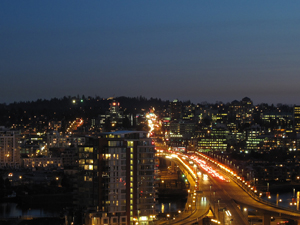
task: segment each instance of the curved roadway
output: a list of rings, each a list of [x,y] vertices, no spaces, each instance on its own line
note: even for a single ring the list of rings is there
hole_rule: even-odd
[[[257,209],[263,212],[268,212],[275,216],[284,215],[292,219],[296,220],[300,218],[300,212],[299,212],[292,210],[282,208],[271,204],[271,203],[263,201],[259,197],[249,190],[247,190],[246,185],[244,185],[240,182],[234,177],[233,176],[229,176],[228,173],[222,173],[229,178],[233,182],[226,183],[222,182],[214,183],[226,193],[226,195],[236,202],[244,205],[251,208]]]
[[[186,225],[195,223],[196,222],[208,213],[209,209],[209,203],[207,199],[200,193],[195,192],[195,187],[196,183],[194,178],[184,167],[178,160],[174,159],[173,158],[173,162],[174,162],[179,166],[180,170],[184,173],[190,184],[190,192],[189,192],[187,201],[185,209],[182,213],[178,215],[175,219],[171,218],[168,220],[161,221],[157,221],[155,224],[159,225],[168,224],[186,224]]]
[[[222,186],[228,184],[223,181],[222,182],[216,181],[211,177],[205,178],[204,173],[205,173],[202,169],[198,181],[199,186],[198,189],[203,193],[199,195],[201,195],[201,199],[206,199],[207,204],[206,206],[211,208],[214,214],[216,220],[220,221],[223,225],[225,223],[233,225],[248,225],[248,221],[242,214],[237,206],[232,200],[230,196],[224,191]],[[202,210],[197,213],[196,217],[200,217],[202,218],[206,216],[208,211]],[[186,174],[187,170],[178,160],[174,161],[179,165],[180,169]],[[176,223],[179,224],[188,224],[184,220],[183,223]],[[225,207],[227,212],[228,211],[231,213],[225,214]],[[193,221],[196,222],[195,218]],[[194,177],[189,176],[192,178]]]
[[[239,208],[239,205],[256,209],[271,216],[284,216],[296,220],[300,218],[300,213],[296,211],[281,208],[262,201],[260,198],[253,194],[249,194],[247,188],[244,188],[243,185],[238,182],[235,177],[229,175],[220,169],[224,176],[227,176],[227,179],[222,181],[214,177],[209,177],[209,179],[204,179],[203,173],[207,173],[198,168],[202,173],[198,180],[198,189],[202,191],[194,192],[196,183],[194,178],[186,167],[177,159],[173,157],[173,160],[180,168],[186,176],[190,183],[191,189],[188,199],[186,210],[174,220],[164,221],[158,222],[155,224],[193,224],[198,220],[206,216],[211,208],[214,213],[215,218],[223,224],[238,225],[248,225],[247,212],[247,208],[246,210]],[[211,164],[212,168],[216,166]],[[192,203],[194,199],[196,203]],[[231,182],[227,181],[231,180]]]
[[[237,207],[237,206],[231,199],[227,194],[227,193],[223,191],[221,186],[219,186],[217,182],[210,178],[206,179],[203,174],[204,170],[198,180],[196,184],[195,178],[191,174],[189,170],[178,159],[174,158],[172,160],[176,163],[189,181],[191,187],[186,206],[186,210],[181,214],[177,216],[175,220],[171,219],[167,221],[158,221],[155,223],[160,225],[165,224],[185,225],[192,224],[205,217],[206,217],[210,211],[209,215],[217,220],[222,222],[222,224],[226,223],[232,225],[248,225],[248,222]],[[225,213],[224,208],[232,214],[230,216]]]

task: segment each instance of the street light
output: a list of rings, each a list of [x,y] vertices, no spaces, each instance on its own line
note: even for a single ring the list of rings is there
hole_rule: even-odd
[[[219,211],[219,206],[220,200],[218,198],[218,220],[220,218]]]
[[[293,197],[295,197],[295,188],[293,188]]]
[[[170,218],[170,214],[167,214],[168,223],[170,223],[169,216]]]
[[[278,206],[279,200],[279,193],[277,193],[276,198],[276,206]]]

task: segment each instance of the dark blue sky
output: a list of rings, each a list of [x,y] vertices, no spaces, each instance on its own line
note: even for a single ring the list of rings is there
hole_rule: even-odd
[[[109,97],[114,96],[134,96],[157,97],[168,99],[190,100],[195,103],[206,101],[210,102],[240,100],[247,95],[257,104],[264,102],[275,103],[300,104],[300,1],[273,1],[178,1],[174,0],[152,1],[60,1],[33,1],[0,1],[0,103],[6,102],[34,100],[41,98],[63,97],[65,95],[77,95]]]

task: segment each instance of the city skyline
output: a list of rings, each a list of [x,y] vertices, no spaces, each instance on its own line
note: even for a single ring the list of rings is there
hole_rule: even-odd
[[[189,100],[194,103],[221,101],[225,103],[248,97],[256,104],[265,103],[300,104],[298,84],[300,80],[298,75],[300,68],[300,53],[297,49],[300,32],[298,28],[300,17],[297,11],[300,3],[289,3],[276,1],[226,2],[219,1],[207,2],[156,1],[146,2],[131,1],[121,2],[93,1],[86,3],[70,1],[33,1],[27,2],[15,1],[13,2],[1,2],[0,24],[1,28],[0,43],[0,72],[2,78],[0,84],[0,103],[6,103],[77,95],[109,97],[127,96],[132,97],[141,96],[159,98],[172,101],[177,98],[182,101]]]

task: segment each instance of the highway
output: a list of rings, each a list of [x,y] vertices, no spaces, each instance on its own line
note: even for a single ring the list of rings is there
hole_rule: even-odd
[[[266,202],[262,200],[252,191],[250,191],[246,184],[237,179],[236,176],[231,175],[230,177],[228,174],[230,173],[227,173],[223,170],[222,170],[218,167],[214,166],[214,170],[215,169],[219,171],[222,171],[222,174],[227,174],[227,176],[233,182],[227,183],[218,183],[219,185],[227,194],[229,196],[235,201],[244,205],[250,207],[260,210],[264,212],[268,212],[274,215],[280,215],[278,214],[284,215],[287,217],[293,218],[295,219],[300,218],[300,213],[299,211],[282,208],[274,205],[268,202]],[[212,166],[213,168],[213,164],[209,164]]]
[[[193,167],[185,160],[175,157],[171,158],[179,167],[179,168],[185,175],[189,181],[191,187],[186,206],[186,210],[179,216],[177,216],[175,220],[171,219],[167,221],[159,221],[155,224],[192,224],[205,217],[210,213],[211,218],[215,218],[212,212],[215,212],[216,221],[220,221],[220,223],[224,224],[237,225],[241,225],[248,224],[247,218],[245,219],[235,203],[231,199],[218,183],[220,181],[214,181],[212,178],[205,175],[205,171],[197,170],[198,174],[195,178],[195,171]],[[210,211],[210,206],[214,210]]]
[[[300,216],[300,212],[285,209],[277,207],[269,203],[264,202],[255,194],[248,189],[245,184],[240,181],[234,176],[214,164],[205,161],[205,167],[201,167],[190,155],[179,154],[175,155],[174,152],[167,151],[169,156],[173,156],[171,160],[177,164],[186,176],[190,183],[191,187],[191,193],[189,196],[187,206],[191,205],[191,209],[188,210],[174,220],[165,221],[157,224],[193,224],[198,220],[206,216],[210,207],[215,215],[216,225],[219,220],[219,224],[230,225],[247,225],[249,224],[247,216],[249,208],[259,210],[261,214],[265,214],[270,218],[272,217],[270,216],[288,218],[297,220]],[[194,199],[195,203],[191,202],[193,201],[193,192],[196,194]],[[193,191],[198,188],[198,192]]]
[[[174,219],[173,218],[169,218],[169,220],[163,221],[158,221],[154,224],[160,225],[167,224],[186,224],[186,225],[195,223],[196,222],[208,213],[209,209],[209,202],[206,196],[195,189],[197,185],[194,178],[186,169],[181,162],[180,162],[175,158],[172,160],[178,165],[180,170],[184,173],[190,184],[190,188],[189,190],[188,197],[186,205],[185,210]],[[207,186],[203,185],[203,187],[207,188]]]
[[[188,194],[188,198],[185,212],[180,216],[182,217],[177,218],[177,221],[172,221],[173,223],[171,224],[191,224],[196,222],[204,216],[209,212],[209,202],[207,198],[204,194],[200,192],[199,187],[200,185],[204,187],[206,186],[198,183],[197,184],[195,179],[177,159],[173,161],[178,165],[180,170],[184,172],[185,175],[189,181],[190,185],[190,191]]]
[[[248,225],[248,221],[243,216],[236,204],[232,200],[223,189],[223,185],[229,184],[229,183],[215,179],[203,170],[198,167],[196,171],[201,172],[201,175],[198,175],[198,183],[199,189],[203,192],[201,195],[201,199],[206,198],[206,203],[212,208],[215,215],[215,219],[222,224],[239,225]],[[202,211],[196,214],[199,217],[205,217],[207,213],[204,213],[208,211]],[[181,163],[180,169],[186,173],[186,169]],[[180,165],[177,159],[175,162]],[[186,224],[185,222],[180,224]]]

